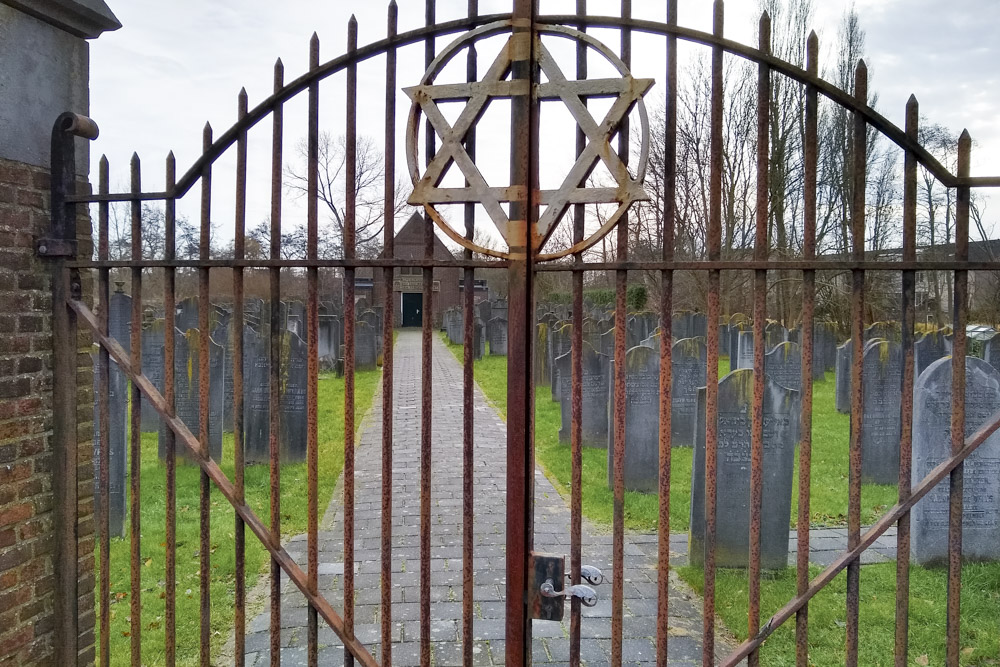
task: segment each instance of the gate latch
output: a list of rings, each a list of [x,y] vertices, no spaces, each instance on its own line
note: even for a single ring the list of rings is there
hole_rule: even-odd
[[[562,621],[567,599],[578,598],[584,606],[591,607],[595,606],[598,600],[598,595],[594,589],[586,585],[569,585],[564,583],[567,576],[565,572],[565,557],[561,555],[538,553],[532,553],[530,557],[528,591],[528,602],[531,618],[537,620],[547,620]],[[599,569],[591,566],[582,566],[581,577],[592,585],[598,585],[604,581],[604,577]]]

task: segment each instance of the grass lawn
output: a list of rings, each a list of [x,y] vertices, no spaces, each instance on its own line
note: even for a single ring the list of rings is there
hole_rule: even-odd
[[[813,444],[810,511],[812,526],[846,526],[849,417],[834,410],[834,375],[829,372],[824,381],[814,382]],[[1000,565],[967,565],[963,571],[962,665],[1000,665],[1000,631],[997,624],[997,611],[1000,607]],[[910,665],[938,665],[944,663],[946,571],[911,567]],[[895,584],[895,563],[865,566],[862,571],[861,665],[893,665]],[[814,666],[844,664],[846,574],[842,574],[810,603],[810,656]],[[538,387],[536,398],[536,458],[558,490],[568,497],[571,469],[569,445],[559,443],[560,409],[547,387]],[[612,518],[612,495],[607,483],[606,450],[583,449],[583,514],[596,524],[610,526]],[[720,618],[741,641],[747,637],[747,572],[720,569],[717,581],[717,609]],[[686,532],[689,520],[692,449],[673,449],[671,462],[670,531]],[[506,416],[507,358],[487,356],[475,363],[475,378],[488,399]],[[650,532],[656,528],[659,501],[656,495],[627,492],[625,502],[626,527]],[[795,572],[790,569],[764,580],[762,588],[762,622],[795,595]],[[794,665],[794,623],[787,623],[769,639],[762,650],[762,663],[768,666]],[[897,501],[895,486],[865,485],[862,489],[862,522],[872,523]],[[700,592],[704,573],[688,566],[679,570],[681,577]],[[461,362],[462,347],[445,342]],[[720,378],[729,370],[728,359],[720,361]],[[797,498],[793,497],[792,522],[797,517]],[[795,489],[798,483],[798,461],[796,457]]]
[[[158,461],[156,433],[143,435],[141,491],[142,536],[141,543],[142,575],[142,664],[162,664],[164,660],[165,532],[165,466]],[[199,469],[192,465],[177,465],[177,664],[197,665],[199,633]],[[212,547],[211,608],[213,656],[231,634],[234,611],[234,510],[213,485],[211,521]],[[343,467],[344,441],[344,381],[324,373],[319,380],[319,457],[318,496],[321,514],[326,508]],[[129,665],[130,600],[129,595],[130,544],[128,537],[110,540],[111,650],[112,665]],[[307,473],[305,463],[284,465],[281,469],[282,534],[291,536],[307,531]],[[248,466],[244,475],[248,505],[267,523],[270,503],[268,466]],[[246,530],[246,587],[252,588],[269,563],[267,553],[250,530]],[[356,411],[358,425],[371,404],[381,372],[367,371],[356,375]],[[223,471],[234,480],[233,434],[224,434]]]

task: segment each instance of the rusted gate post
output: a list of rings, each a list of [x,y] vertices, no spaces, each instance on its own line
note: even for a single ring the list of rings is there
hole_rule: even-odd
[[[513,16],[512,62],[512,79],[527,81],[522,94],[511,97],[511,186],[524,188],[523,200],[511,202],[508,241],[510,249],[508,314],[509,318],[508,361],[507,499],[506,654],[506,664],[511,667],[528,663],[531,649],[531,634],[526,605],[527,563],[532,544],[533,482],[533,427],[532,332],[533,328],[532,245],[536,215],[531,193],[537,187],[536,108],[531,97],[531,82],[534,77],[532,50],[532,24],[536,11],[535,0],[515,0]]]

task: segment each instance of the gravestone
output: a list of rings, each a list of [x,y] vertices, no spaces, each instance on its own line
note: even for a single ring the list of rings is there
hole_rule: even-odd
[[[195,297],[190,297],[177,302],[175,309],[175,328],[181,331],[186,331],[190,329],[197,329],[199,324],[198,317],[198,299]]]
[[[849,414],[851,410],[851,398],[853,351],[853,341],[849,340],[837,347],[836,354],[835,385],[835,408],[839,413]]]
[[[730,368],[730,372],[739,368],[739,338],[741,334],[746,331],[750,331],[750,325],[742,322],[738,322],[730,325],[729,332]]]
[[[1000,561],[1000,432],[995,432],[964,461],[962,551],[962,559],[974,561]],[[935,361],[920,377],[914,390],[914,414],[912,482],[915,486],[937,465],[951,455],[952,375],[953,360],[949,357]],[[946,477],[917,503],[912,512],[912,533],[911,552],[916,563],[922,565],[946,564],[948,560],[949,510],[949,483]],[[965,432],[966,438],[984,425],[1000,405],[1000,372],[982,360],[970,357],[966,361],[966,409]]]
[[[100,402],[99,351],[92,353],[94,367],[94,403],[93,420],[94,436],[93,440],[94,454],[94,517],[100,516],[102,505],[107,502],[109,518],[109,536],[123,538],[127,505],[126,482],[126,408],[128,400],[128,383],[114,360],[109,358],[108,427],[108,495],[106,499],[101,493],[100,476],[101,439]]]
[[[801,391],[801,352],[798,345],[791,342],[785,342],[779,344],[765,355],[765,375],[783,387],[797,391]]]
[[[984,360],[996,369],[1000,370],[1000,334],[996,334],[989,340],[984,343]],[[943,344],[943,335],[942,337],[942,346]]]
[[[943,358],[946,354],[943,336],[937,331],[926,333],[914,342],[913,346],[914,354],[914,365],[915,379],[919,377],[929,366],[939,359]]]
[[[694,323],[693,319],[694,313],[687,311],[678,311],[672,315],[672,334],[674,338],[678,340],[694,336]]]
[[[754,336],[753,331],[742,331],[739,336],[738,349],[738,361],[737,368],[742,369],[746,368],[753,369],[754,357]]]
[[[600,345],[598,349],[601,353],[610,357],[614,355],[614,351],[615,329],[613,327],[600,334]]]
[[[707,338],[708,326],[707,315],[700,312],[695,312],[690,317],[690,333],[689,337],[700,337]]]
[[[557,324],[551,331],[548,340],[549,348],[548,352],[551,371],[551,400],[557,403],[560,399],[562,388],[562,377],[559,366],[554,363],[555,359],[570,351],[572,342],[572,324]]]
[[[162,395],[164,394],[165,337],[164,320],[156,319],[143,329],[141,341],[142,371]],[[144,396],[141,400],[141,431],[145,433],[153,433],[158,431],[160,427],[160,416]]]
[[[355,367],[356,371],[374,370],[377,366],[377,360],[378,350],[376,340],[376,333],[373,327],[363,320],[358,320],[355,326]]]
[[[483,322],[478,318],[476,318],[473,324],[473,357],[476,361],[482,359],[485,355],[486,339]]]
[[[753,370],[741,369],[727,375],[719,382],[718,405],[717,467],[716,562],[719,567],[744,568],[748,566],[750,514],[751,422],[753,395]],[[782,387],[765,378],[763,441],[763,500],[761,510],[761,567],[767,570],[778,570],[787,567],[795,448],[799,437],[799,392]],[[703,386],[698,393],[696,442],[693,461],[689,542],[689,563],[697,567],[704,566],[705,498],[706,390]]]
[[[625,421],[624,460],[624,483],[627,490],[648,493],[658,492],[659,450],[659,351],[640,346],[631,349],[626,353],[625,368]],[[609,488],[613,488],[614,422],[614,400],[609,400],[611,414],[609,418],[607,467]],[[610,377],[614,377],[614,360],[609,363]]]
[[[338,346],[335,336],[336,324],[337,317],[330,315],[319,315],[318,320],[318,330],[317,355],[321,362],[334,356]]]
[[[821,381],[825,379],[825,371],[828,366],[827,356],[830,349],[829,341],[832,340],[832,333],[826,322],[814,322],[813,327],[813,348],[812,371],[812,379],[815,381]]]
[[[493,304],[488,300],[484,300],[476,304],[476,312],[479,318],[484,322],[488,322],[492,317]]]
[[[603,448],[607,446],[608,430],[608,407],[610,382],[609,357],[595,351],[591,346],[584,344],[582,354],[582,380],[581,384],[582,406],[582,417],[581,422],[583,446]],[[569,442],[571,437],[572,404],[571,382],[567,382],[560,399],[561,415],[561,426],[559,437],[561,442]],[[567,352],[555,360],[560,368],[560,374],[567,378],[572,378],[571,353]]]
[[[707,351],[704,340],[699,337],[678,340],[672,347],[671,380],[671,445],[675,447],[690,447],[694,446],[697,396],[699,388],[705,386],[707,369]]]
[[[791,342],[797,344],[801,346],[801,330],[797,327],[788,330],[787,335],[786,341]]]
[[[492,302],[491,314],[489,319],[500,318],[506,320],[508,316],[508,302],[503,299],[497,299]]]
[[[282,361],[282,381],[280,407],[281,460],[287,462],[300,462],[306,460],[307,418],[307,362],[308,358],[307,343],[290,330],[283,338],[284,359]]]
[[[862,483],[897,484],[899,472],[899,449],[901,430],[901,388],[902,356],[899,344],[887,341],[871,342],[864,352],[863,369],[863,412],[861,434],[862,468]]]
[[[244,336],[245,366],[244,372],[245,446],[245,460],[248,464],[265,463],[269,461],[270,373],[269,363],[270,355],[270,345],[268,337],[259,334],[251,329],[247,329]]]
[[[550,324],[544,320],[536,324],[536,330],[534,350],[534,381],[536,386],[545,385],[549,385],[551,381],[551,374],[550,361],[548,351],[548,343],[550,332]]]
[[[730,356],[730,349],[729,345],[730,341],[730,337],[729,333],[730,327],[728,324],[718,324],[719,348],[719,354],[722,356]]]
[[[488,322],[486,328],[489,345],[489,352],[491,356],[507,356],[507,348],[508,323],[505,317],[495,317]]]
[[[765,328],[765,353],[769,352],[779,344],[788,340],[788,332],[783,325],[777,322],[768,322]]]
[[[186,332],[176,331],[175,336],[174,367],[175,411],[176,415],[196,438],[200,438],[200,396],[199,333],[197,329],[190,329]],[[209,359],[210,377],[206,379],[209,386],[209,420],[208,443],[209,455],[219,464],[222,459],[222,450],[223,394],[221,384],[216,385],[216,390],[212,391],[212,367],[221,368],[222,347],[209,340]],[[161,423],[158,433],[158,452],[161,459],[165,459],[165,425]],[[186,447],[178,441],[176,450],[179,459],[191,459]]]

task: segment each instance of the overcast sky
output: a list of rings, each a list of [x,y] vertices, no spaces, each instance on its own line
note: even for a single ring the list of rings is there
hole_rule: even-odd
[[[200,152],[204,123],[210,121],[218,136],[235,121],[238,89],[245,85],[252,108],[271,92],[273,63],[280,56],[289,82],[306,71],[309,37],[315,30],[321,39],[321,61],[344,53],[348,16],[357,14],[361,45],[384,37],[386,6],[379,0],[356,2],[341,0],[171,0],[108,0],[124,27],[94,41],[91,53],[91,114],[102,130],[93,147],[94,165],[101,154],[107,154],[112,166],[112,190],[123,188],[128,181],[128,160],[134,150],[143,158],[144,190],[163,188],[163,159],[173,149],[182,174]],[[972,166],[973,175],[1000,175],[1000,42],[994,33],[1000,25],[1000,3],[993,0],[858,0],[856,6],[867,35],[868,62],[882,115],[901,126],[906,98],[913,92],[921,103],[921,116],[959,132],[967,127],[976,142]],[[377,59],[360,67],[359,132],[382,140],[384,119],[383,60]],[[248,227],[259,223],[267,212],[270,122],[251,133]],[[636,37],[634,74],[656,79],[657,85],[649,92],[650,107],[663,99],[663,39]],[[839,20],[851,3],[844,0],[817,1],[814,25],[820,36],[823,62],[830,62]],[[232,159],[218,163],[214,187],[214,218],[224,236],[232,236]],[[726,36],[755,44],[757,0],[730,0],[726,8]],[[321,125],[335,134],[343,133],[343,75],[336,75],[323,86]],[[706,0],[681,1],[680,25],[711,31],[711,3]],[[423,70],[423,46],[400,52],[399,87],[417,83]],[[291,103],[286,110],[286,156],[292,160],[295,143],[305,135],[304,105]],[[399,0],[401,32],[423,25],[423,1]],[[633,1],[635,16],[662,20],[665,0]],[[466,0],[438,0],[438,21],[464,17]],[[399,91],[398,174],[406,171],[402,152],[403,118],[410,101]],[[571,13],[575,0],[541,0],[541,13]],[[591,14],[616,14],[617,2],[590,0]],[[481,13],[510,11],[508,1],[481,0]],[[196,192],[178,207],[195,222],[198,218]],[[286,206],[291,218],[301,216],[301,207],[289,195]],[[616,48],[617,36],[594,33]],[[702,47],[689,46],[682,51],[689,54]],[[997,217],[990,204],[986,217]]]

